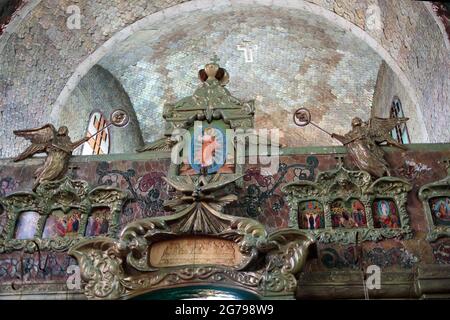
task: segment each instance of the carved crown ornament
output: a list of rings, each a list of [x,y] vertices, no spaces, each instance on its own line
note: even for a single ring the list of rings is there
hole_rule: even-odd
[[[200,86],[196,89],[192,96],[184,98],[173,104],[165,104],[164,109],[163,116],[166,121],[166,135],[171,135],[174,128],[188,128],[192,126],[194,121],[206,121],[210,123],[214,120],[221,120],[230,125],[232,129],[241,128],[252,128],[254,123],[255,101],[253,100],[244,101],[232,96],[230,92],[225,88],[229,81],[229,75],[226,69],[220,67],[216,57],[213,62],[206,64],[204,68],[199,71]]]
[[[313,243],[313,239],[301,230],[285,229],[269,234],[261,223],[251,219],[223,214],[223,208],[237,198],[233,195],[224,194],[224,186],[233,182],[236,178],[217,174],[213,176],[186,177],[166,181],[179,192],[175,199],[166,201],[166,208],[174,213],[168,216],[138,220],[127,225],[117,240],[105,237],[86,240],[76,245],[68,252],[79,261],[82,279],[86,282],[85,289],[86,296],[91,299],[128,299],[163,288],[197,284],[212,284],[234,285],[263,296],[284,295],[293,295],[297,284],[295,275],[300,272],[307,258],[309,246]]]
[[[447,164],[448,176],[441,180],[427,184],[421,187],[419,191],[419,199],[422,201],[428,225],[427,241],[433,242],[442,237],[450,237],[450,161],[447,159],[443,161]]]
[[[117,237],[119,230],[119,219],[123,204],[129,196],[126,192],[118,189],[102,186],[93,188],[85,181],[65,177],[60,180],[41,183],[34,192],[20,192],[11,194],[4,198],[0,198],[0,202],[7,216],[7,222],[0,234],[0,253],[8,253],[13,251],[24,250],[30,253],[41,250],[60,251],[66,251],[75,244],[86,238],[98,236],[99,232],[112,237]],[[93,229],[97,224],[97,230]]]
[[[369,173],[362,171],[350,171],[340,165],[338,169],[319,173],[315,181],[297,181],[286,185],[281,189],[286,195],[290,209],[290,227],[302,229],[309,233],[313,238],[320,242],[327,243],[333,242],[345,244],[355,243],[363,241],[377,241],[386,238],[412,238],[412,231],[409,218],[406,209],[407,194],[413,188],[406,180],[394,177],[383,177],[374,181]]]

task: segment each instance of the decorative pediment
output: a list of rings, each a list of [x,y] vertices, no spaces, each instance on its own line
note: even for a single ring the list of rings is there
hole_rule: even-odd
[[[227,71],[219,66],[216,61],[206,64],[205,68],[199,71],[199,76],[201,83],[192,96],[186,97],[173,104],[165,104],[163,112],[163,116],[166,122],[166,136],[170,136],[175,128],[182,128],[186,129],[192,127],[195,121],[205,121],[210,123],[214,120],[221,120],[227,124],[233,129],[240,128],[252,128],[254,124],[255,102],[254,100],[243,101],[233,96],[225,87],[229,80],[229,76]]]
[[[405,237],[409,238],[412,234],[409,224],[409,217],[406,211],[407,193],[411,190],[411,186],[406,180],[392,177],[382,177],[373,182],[369,173],[362,171],[351,171],[341,166],[338,169],[319,173],[315,181],[298,181],[288,184],[282,188],[287,197],[290,208],[290,226],[306,230],[318,241],[325,242],[354,243],[360,241],[376,241],[385,238],[400,238]]]
[[[346,198],[350,196],[361,196],[369,186],[371,179],[370,175],[368,173],[361,171],[350,171],[341,166],[338,170],[322,172],[318,174],[315,185],[319,185],[321,188],[321,194],[332,194],[338,197],[342,197]]]

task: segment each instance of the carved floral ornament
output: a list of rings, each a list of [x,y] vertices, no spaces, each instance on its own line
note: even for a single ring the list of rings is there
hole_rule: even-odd
[[[107,187],[101,187],[91,188],[86,181],[74,180],[67,177],[61,180],[43,183],[38,186],[36,192],[22,192],[14,193],[4,198],[0,198],[0,203],[4,208],[7,215],[7,222],[0,236],[0,253],[7,253],[19,250],[24,250],[31,253],[39,250],[66,251],[75,244],[88,237],[86,230],[89,225],[95,211],[101,209],[108,212],[107,224],[108,228],[104,230],[108,236],[115,237],[119,231],[119,219],[124,201],[128,198],[128,194],[118,189]],[[71,211],[76,211],[77,219],[76,218],[77,227],[68,235],[60,236],[49,233],[49,237],[44,237],[49,220],[53,217],[55,212],[59,212],[61,220],[67,220]],[[33,213],[36,217],[34,225],[30,223],[26,224],[27,228],[34,227],[30,237],[18,240],[17,235],[20,231],[20,217],[25,213]]]
[[[179,195],[174,199],[166,202],[166,208],[175,212],[168,216],[138,220],[125,227],[118,240],[110,238],[98,238],[84,241],[74,247],[68,252],[79,261],[82,279],[86,282],[85,293],[89,299],[127,299],[162,288],[196,284],[221,284],[238,286],[263,296],[284,295],[292,295],[296,288],[297,282],[295,276],[302,269],[308,254],[308,248],[314,241],[301,230],[287,229],[268,234],[263,225],[252,219],[227,215],[222,213],[224,205],[236,199],[234,195],[221,195],[224,186],[237,179],[219,175],[195,178],[186,177],[175,180],[167,179],[168,183],[179,191]]]
[[[386,238],[409,238],[413,236],[406,208],[407,195],[411,188],[410,184],[404,179],[392,177],[382,177],[373,182],[369,173],[362,171],[350,171],[341,166],[337,170],[320,172],[315,181],[299,181],[288,184],[281,189],[286,194],[290,210],[290,227],[304,229],[317,241],[325,243],[336,242],[346,244],[362,241],[376,241]]]

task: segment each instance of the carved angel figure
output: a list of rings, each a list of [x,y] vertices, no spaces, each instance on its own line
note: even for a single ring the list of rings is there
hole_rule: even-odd
[[[362,121],[360,118],[356,117],[352,121],[352,130],[343,136],[336,134],[332,134],[332,137],[340,141],[347,149],[354,162],[359,169],[367,172],[376,177],[380,177],[386,174],[390,176],[389,164],[384,157],[385,153],[379,144],[385,142],[390,146],[397,147],[406,151],[407,148],[393,139],[390,134],[392,130],[396,126],[404,123],[410,119],[406,118],[389,118],[387,119],[374,117],[367,122]]]
[[[48,124],[40,128],[14,131],[15,135],[22,137],[28,140],[32,143],[26,150],[14,159],[14,162],[18,162],[26,159],[38,153],[46,153],[47,157],[43,166],[37,169],[35,173],[35,182],[33,188],[35,191],[38,185],[46,181],[52,181],[60,179],[64,176],[67,171],[70,157],[75,149],[90,139],[90,137],[87,137],[73,143],[68,135],[69,132],[67,127],[63,126],[56,130],[52,124]]]

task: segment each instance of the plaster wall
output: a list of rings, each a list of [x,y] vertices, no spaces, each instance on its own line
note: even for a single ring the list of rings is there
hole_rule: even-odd
[[[58,115],[57,122],[68,127],[73,141],[81,138],[85,136],[91,113],[94,111],[100,110],[107,119],[114,110],[118,109],[122,109],[128,113],[130,117],[130,122],[126,127],[122,128],[111,126],[109,130],[110,134],[110,153],[134,153],[136,149],[142,146],[143,142],[139,124],[136,117],[134,109],[127,94],[123,89],[120,83],[106,70],[99,66],[94,66],[86,76],[82,80],[74,91],[67,103]],[[75,154],[81,154],[81,147],[75,151]]]

